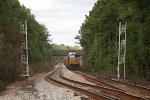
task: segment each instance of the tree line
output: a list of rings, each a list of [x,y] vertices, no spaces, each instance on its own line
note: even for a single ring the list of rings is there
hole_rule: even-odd
[[[21,46],[25,39],[24,35],[21,31],[21,23],[27,22],[28,42],[29,60],[30,74],[40,72],[46,71],[50,70],[52,65],[53,65],[56,60],[63,60],[63,57],[53,57],[52,51],[58,49],[56,50],[60,50],[80,49],[80,47],[78,46],[70,47],[72,46],[67,46],[63,44],[59,45],[55,44],[52,44],[52,41],[48,38],[50,38],[50,35],[46,26],[38,22],[35,17],[31,12],[30,9],[26,8],[24,5],[20,5],[19,1],[17,0],[0,0],[0,92],[6,83],[8,83],[12,82],[20,78],[21,73],[22,75],[21,64]]]
[[[73,46],[68,46],[63,44],[59,44],[61,45],[53,43],[52,46],[54,51],[55,50],[82,50],[82,49],[79,45],[75,45],[72,47]],[[52,62],[53,61],[61,61],[62,62],[64,58],[64,56],[53,56]]]
[[[47,28],[42,24],[40,24],[37,20],[36,22],[35,16],[31,13],[30,9],[26,8],[24,5],[20,5],[19,1],[17,0],[0,0],[0,82],[1,83],[5,82],[8,83],[13,81],[19,78],[21,74],[21,45],[24,41],[24,33],[23,35],[20,31],[21,26],[20,23],[23,22],[27,21],[28,31],[28,36],[29,60],[29,64],[42,62],[49,61],[52,59],[52,45],[50,44],[51,40],[48,39],[49,36]],[[30,66],[30,68],[33,72],[37,71],[34,69],[41,69],[38,67],[45,67],[43,66],[34,67]],[[0,84],[0,89],[2,87],[1,85],[3,84]]]
[[[82,47],[83,47],[84,53],[84,58],[85,70],[102,73],[107,73],[111,75],[115,75],[115,77],[117,73],[118,55],[118,34],[119,22],[126,23],[127,23],[127,41],[126,60],[126,73],[127,77],[133,76],[134,77],[138,76],[139,77],[144,77],[148,79],[150,79],[150,30],[150,1],[148,0],[98,0],[95,4],[92,10],[90,11],[88,17],[86,14],[86,18],[79,31],[79,36],[78,34],[75,38],[79,40]],[[121,65],[121,72],[123,75],[123,68]]]

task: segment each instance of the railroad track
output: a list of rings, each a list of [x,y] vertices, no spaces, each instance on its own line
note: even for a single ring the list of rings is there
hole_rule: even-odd
[[[53,70],[46,78],[47,81],[59,84],[65,86],[74,90],[82,93],[90,97],[91,98],[93,99],[91,100],[119,100],[119,98],[113,96],[103,93],[100,91],[98,91],[89,87],[90,86],[83,86],[83,84],[78,84],[72,81],[73,82],[66,80],[68,79],[63,79],[66,78],[61,75],[61,70],[63,69],[59,68],[57,68]],[[57,80],[58,78],[57,79],[53,77],[54,74],[59,76],[56,77],[59,77],[59,80]]]
[[[107,78],[103,77],[88,73],[78,72],[80,71],[75,71],[75,73],[80,74],[86,78],[86,79],[95,83],[102,86],[111,87],[109,88],[120,90],[125,92],[129,94],[133,94],[142,98],[148,100],[150,99],[150,89],[148,89],[144,87],[137,85],[133,85],[135,84],[120,81],[114,80]],[[127,88],[122,88],[122,87],[126,87]]]
[[[121,90],[113,89],[106,87],[95,85],[85,83],[81,82],[66,78],[66,77],[62,75],[62,72],[60,76],[65,80],[70,81],[68,82],[73,82],[73,83],[85,86],[96,89],[97,91],[101,91],[103,93],[107,93],[105,94],[111,95],[120,99],[121,100],[143,100],[146,98],[142,98],[138,96],[133,95]]]
[[[59,68],[54,69],[51,73],[47,78],[47,81],[51,81],[51,82],[53,81],[55,83],[60,84],[69,88],[73,89],[82,93],[92,98],[94,98],[94,100],[143,100],[146,98],[142,98],[142,97],[130,94],[125,91],[117,89],[111,88],[113,87],[109,88],[105,86],[91,85],[93,84],[85,83],[81,82],[70,79],[65,77],[63,73],[62,72],[63,69],[62,68],[60,64]],[[57,74],[57,79],[52,77],[53,75],[56,76]]]

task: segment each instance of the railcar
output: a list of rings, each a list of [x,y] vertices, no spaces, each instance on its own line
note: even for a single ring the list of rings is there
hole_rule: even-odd
[[[77,53],[76,53],[73,52],[69,53],[67,57],[64,58],[64,62],[65,66],[69,69],[80,69],[82,64],[81,59],[81,55]]]

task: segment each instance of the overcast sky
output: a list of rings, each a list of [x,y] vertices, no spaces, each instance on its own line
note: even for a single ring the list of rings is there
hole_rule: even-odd
[[[71,46],[75,45],[75,42],[78,42],[73,38],[77,35],[81,25],[84,21],[85,19],[85,15],[87,15],[94,5],[94,3],[98,0],[19,0],[21,4],[25,5],[27,8],[31,9],[31,12],[36,16],[36,20],[43,24],[47,27],[49,32],[51,35],[50,39],[54,42],[53,43],[69,45]]]

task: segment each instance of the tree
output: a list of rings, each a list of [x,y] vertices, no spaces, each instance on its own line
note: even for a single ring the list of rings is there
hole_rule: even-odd
[[[29,56],[29,63],[35,63],[45,61],[50,61],[52,57],[52,52],[51,54],[52,48],[50,44],[50,40],[48,40],[49,35],[50,36],[48,31],[47,30],[46,26],[37,22],[33,14],[31,14],[30,9],[26,8],[23,4],[23,6],[19,5],[21,4],[17,1],[19,0],[0,0],[0,80],[2,80],[8,82],[13,81],[17,79],[21,73],[21,57],[20,59],[21,53],[21,44],[22,44],[24,39],[24,35],[20,32],[20,22],[22,22],[27,21],[28,27],[28,32]]]
[[[115,74],[116,72],[117,61],[118,43],[118,24],[121,20],[122,23],[127,22],[127,46],[126,65],[127,75],[131,76],[134,75],[148,77],[146,78],[150,77],[150,69],[149,64],[150,60],[148,57],[150,53],[149,47],[149,39],[150,37],[148,33],[150,32],[149,26],[150,16],[149,18],[150,12],[150,1],[148,0],[140,1],[142,0],[131,0],[133,1],[125,0],[98,0],[95,4],[93,8],[89,13],[89,16],[86,16],[85,20],[81,27],[79,31],[79,35],[75,39],[79,39],[81,46],[82,46],[85,53],[84,57],[85,63],[91,71],[94,65],[96,69],[100,69],[98,70],[94,70],[100,72],[104,71],[109,72],[108,70],[109,70]]]

